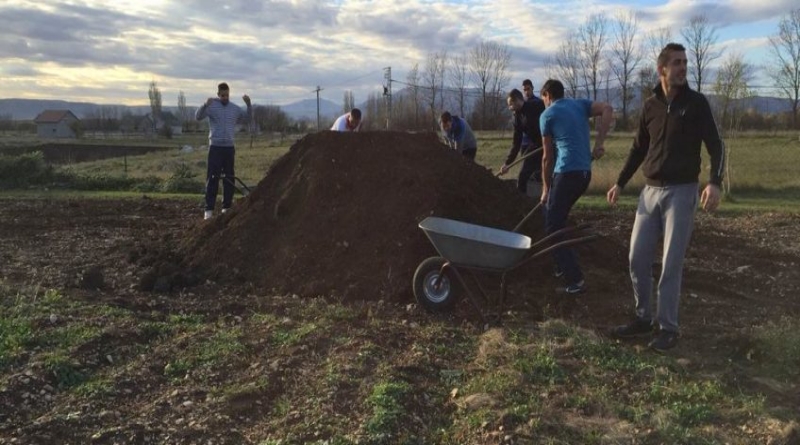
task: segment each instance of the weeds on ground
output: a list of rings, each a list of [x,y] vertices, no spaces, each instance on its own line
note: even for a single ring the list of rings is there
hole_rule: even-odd
[[[763,365],[774,377],[795,381],[800,377],[800,320],[787,316],[763,326],[756,328],[754,335],[760,349]]]

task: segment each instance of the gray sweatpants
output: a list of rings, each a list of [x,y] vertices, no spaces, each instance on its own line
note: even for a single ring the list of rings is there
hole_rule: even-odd
[[[629,256],[631,277],[636,305],[636,314],[641,319],[652,320],[651,298],[653,283],[653,273],[652,269],[659,240],[663,234],[663,248],[662,269],[658,287],[656,319],[662,330],[677,332],[679,330],[678,317],[683,262],[693,229],[698,199],[698,183],[692,183],[659,187],[645,186],[639,197],[638,207],[631,237],[631,244]]]

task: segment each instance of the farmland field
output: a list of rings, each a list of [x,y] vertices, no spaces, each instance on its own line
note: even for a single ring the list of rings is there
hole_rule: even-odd
[[[501,325],[485,326],[470,306],[462,301],[452,313],[433,315],[416,305],[408,283],[390,279],[399,271],[374,270],[396,293],[381,289],[342,299],[339,293],[308,295],[260,287],[243,278],[199,280],[188,285],[146,291],[141,283],[165,250],[206,234],[248,229],[246,217],[257,212],[270,184],[236,203],[233,214],[206,223],[200,219],[199,195],[134,194],[105,196],[39,189],[3,191],[0,201],[0,443],[30,444],[75,443],[429,444],[698,443],[797,444],[800,439],[800,294],[800,221],[797,170],[800,142],[754,135],[729,144],[741,200],[758,199],[781,203],[762,211],[745,206],[711,215],[700,213],[684,273],[681,345],[665,357],[648,351],[642,341],[618,342],[607,337],[609,327],[628,321],[632,305],[625,260],[633,214],[631,194],[620,208],[609,209],[590,196],[574,213],[575,223],[590,223],[603,235],[602,248],[582,248],[590,290],[576,300],[556,293],[557,280],[542,272],[539,283],[517,277]],[[399,169],[424,181],[455,173],[433,168],[442,164],[396,165],[384,171],[379,164],[340,163],[324,176],[313,167],[328,154],[308,150],[291,181],[321,176],[332,189],[350,190],[350,207],[336,214],[340,196],[304,189],[310,213],[297,216],[331,215],[317,230],[334,238],[350,232],[337,225],[347,213],[364,216],[366,207],[394,218],[392,211],[418,199],[403,195],[393,177]],[[115,158],[68,165],[73,173],[168,176],[175,165],[186,164],[198,174],[204,172],[204,154],[176,151],[128,157],[126,173]],[[289,146],[259,140],[236,150],[240,177],[255,185]],[[595,165],[597,196],[612,182],[630,138],[613,138],[607,146],[608,156]],[[496,171],[509,141],[484,134],[477,162]],[[322,260],[358,248],[353,238],[315,252]],[[397,199],[389,203],[360,202],[355,186]],[[376,227],[361,219],[367,240],[404,228]],[[414,246],[397,238],[394,251],[375,253],[375,264]],[[470,167],[464,173],[486,182],[485,173]],[[303,279],[303,263],[286,267]],[[253,261],[220,255],[219,261]],[[354,273],[342,259],[342,275]],[[337,184],[337,171],[351,175]],[[330,197],[323,206],[314,196]],[[271,226],[255,226],[270,235]]]

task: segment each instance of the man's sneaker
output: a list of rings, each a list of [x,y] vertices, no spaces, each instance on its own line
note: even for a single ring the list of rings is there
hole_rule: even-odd
[[[228,212],[229,210],[230,212],[230,208],[223,208],[221,211],[222,214],[224,214]]]
[[[583,293],[586,289],[585,281],[584,280],[580,280],[579,282],[567,285],[564,291],[568,294],[578,294]]]
[[[204,213],[204,220],[208,220],[212,218],[213,216],[213,211],[211,210],[206,210]]]
[[[658,352],[664,352],[675,347],[678,343],[679,333],[677,332],[662,330],[654,340],[649,343],[648,347]]]
[[[628,338],[649,335],[653,334],[654,328],[652,321],[638,318],[631,323],[624,325],[618,326],[612,329],[612,336],[619,338]]]

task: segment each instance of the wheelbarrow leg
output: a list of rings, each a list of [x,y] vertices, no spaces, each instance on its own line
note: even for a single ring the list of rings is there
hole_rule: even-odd
[[[447,267],[449,267],[455,277],[458,279],[467,295],[468,299],[479,315],[484,325],[488,323],[488,321],[480,306],[477,301],[476,297],[464,280],[463,276],[457,268],[448,263],[443,266],[443,270]]]

